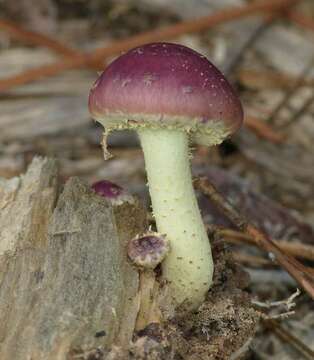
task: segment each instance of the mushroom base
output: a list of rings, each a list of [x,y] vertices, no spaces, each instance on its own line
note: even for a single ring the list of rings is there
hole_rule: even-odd
[[[213,285],[209,291],[205,301],[197,312],[182,312],[178,309],[170,321],[164,320],[158,323],[152,322],[134,335],[133,342],[130,348],[124,349],[124,353],[115,359],[162,360],[176,359],[189,360],[203,359],[210,360],[227,360],[244,359],[248,355],[250,343],[257,329],[261,314],[254,310],[250,296],[244,289],[249,285],[249,276],[240,266],[235,263],[231,253],[226,248],[220,237],[212,240],[212,245],[215,268]],[[133,354],[128,356],[129,352]]]

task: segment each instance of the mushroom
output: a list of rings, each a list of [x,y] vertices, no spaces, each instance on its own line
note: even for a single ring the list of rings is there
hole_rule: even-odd
[[[153,211],[158,231],[166,235],[171,244],[171,251],[162,264],[163,277],[167,280],[174,300],[177,305],[183,305],[190,309],[196,309],[204,300],[206,294],[212,283],[213,265],[210,245],[193,189],[190,166],[191,152],[189,148],[189,141],[208,146],[217,145],[237,130],[241,125],[243,118],[242,106],[234,91],[220,71],[203,56],[193,50],[181,45],[168,43],[153,43],[132,49],[112,62],[99,77],[90,91],[89,108],[93,118],[105,126],[104,141],[104,150],[107,155],[105,139],[112,130],[133,129],[137,131],[143,149]]]
[[[137,236],[130,241],[129,241],[127,250],[128,256],[133,263],[140,269],[140,277],[139,294],[140,300],[139,311],[137,315],[136,326],[136,331],[144,328],[151,323],[158,323],[161,317],[159,299],[158,300],[159,285],[155,280],[155,275],[154,270],[164,259],[169,252],[170,246],[168,239],[163,235],[156,232],[148,231],[147,233]]]
[[[134,197],[126,192],[122,187],[108,180],[101,180],[92,184],[92,189],[99,195],[105,198],[114,206],[122,205],[122,204],[126,202],[130,203],[134,203]]]
[[[128,243],[128,255],[132,262],[141,268],[149,269],[153,269],[164,260],[170,249],[170,245],[168,240],[164,235],[154,232],[150,231],[143,235],[138,235]]]

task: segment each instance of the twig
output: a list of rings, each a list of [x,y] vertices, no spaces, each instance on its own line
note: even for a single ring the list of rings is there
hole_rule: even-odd
[[[21,27],[13,22],[8,20],[0,19],[0,29],[2,29],[9,33],[14,38],[27,43],[38,46],[45,47],[71,60],[80,58],[84,59],[86,56],[86,54],[70,47],[58,41],[51,37],[33,31],[27,30]],[[99,69],[100,64],[94,63],[88,64],[87,62],[87,66],[93,69]]]
[[[292,114],[289,120],[287,121],[281,126],[279,127],[286,127],[290,125],[295,122],[307,112],[311,107],[314,102],[314,92],[303,104],[296,112]]]
[[[289,104],[289,102],[299,88],[303,86],[305,78],[306,78],[313,68],[314,60],[313,58],[309,63],[304,69],[300,75],[296,80],[294,86],[289,89],[288,90],[285,95],[281,102],[277,105],[268,118],[268,122],[271,123],[276,119],[279,113],[283,108]]]
[[[73,49],[52,38],[45,35],[40,34],[36,32],[28,30],[22,28],[18,25],[13,22],[8,20],[0,19],[0,29],[4,30],[10,34],[14,38],[25,42],[30,44],[49,48],[57,53],[70,58],[77,57],[83,55],[78,51]]]
[[[274,263],[269,260],[264,258],[260,256],[245,254],[239,251],[232,251],[232,255],[234,259],[237,263],[240,263],[247,266],[256,268],[259,267],[270,267],[268,266],[274,267]]]
[[[254,226],[248,223],[246,219],[240,215],[236,209],[225,199],[223,197],[206,178],[200,178],[195,180],[195,186],[215,204],[233,224],[241,230],[255,239],[256,244],[274,258],[296,281],[314,300],[314,270],[307,268],[293,257],[287,254],[265,234]]]
[[[232,57],[231,60],[227,59],[225,60],[226,64],[225,63],[222,69],[227,77],[231,76],[235,71],[238,66],[242,61],[247,51],[255,44],[258,39],[269,27],[269,26],[273,24],[274,20],[278,18],[277,12],[275,12],[266,15],[264,19],[263,23],[259,25],[256,29],[254,29],[247,40],[240,46],[236,50],[236,56]]]
[[[305,359],[312,360],[314,359],[314,351],[312,350],[304,343],[299,339],[293,335],[287,330],[280,325],[277,320],[271,319],[262,319],[263,324],[268,328],[272,330],[280,339],[289,344],[296,350],[301,354],[302,354]]]
[[[284,240],[273,240],[275,244],[287,253],[293,256],[302,258],[308,260],[314,261],[314,246],[305,244],[295,241],[292,242]],[[244,243],[252,245],[256,245],[255,239],[248,235],[238,231],[226,228],[219,228],[215,230],[228,242],[240,244],[238,243]]]
[[[281,301],[267,302],[263,302],[255,300],[252,300],[252,304],[256,305],[259,307],[269,309],[275,307],[277,307],[284,306],[288,312],[296,306],[296,304],[294,301],[294,299],[300,295],[301,293],[299,289],[297,289],[288,299],[280,300]]]
[[[314,31],[314,21],[310,18],[304,15],[299,12],[291,11],[287,11],[287,16],[289,20],[298,25],[306,29],[308,29]]]
[[[226,9],[219,11],[214,14],[197,19],[185,21],[160,29],[150,31],[122,40],[114,42],[111,46],[97,49],[84,57],[79,57],[72,60],[67,59],[33,69],[12,77],[6,78],[0,81],[0,91],[8,90],[16,86],[24,84],[46,77],[56,75],[66,70],[72,69],[76,69],[93,64],[97,64],[109,57],[134,47],[139,46],[145,43],[164,40],[174,38],[183,34],[197,32],[207,29],[214,26],[246,16],[275,11],[294,5],[299,0],[263,0],[239,7],[230,9]]]
[[[291,310],[293,311],[288,311],[278,314],[272,315],[268,316],[270,315],[265,315],[265,320],[282,320],[286,319],[295,314],[295,311]]]
[[[271,142],[276,144],[284,142],[285,136],[277,131],[273,130],[271,126],[270,126],[265,122],[261,120],[251,116],[247,116],[244,121],[244,124],[259,136],[270,141]]]
[[[247,86],[252,87],[262,88],[271,87],[280,87],[289,88],[294,87],[297,80],[295,76],[273,71],[267,70],[240,69],[237,75],[241,83]],[[304,79],[301,83],[302,86],[314,86],[314,78],[309,79]]]

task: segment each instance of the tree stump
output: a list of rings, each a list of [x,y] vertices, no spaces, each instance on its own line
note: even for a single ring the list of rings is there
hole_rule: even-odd
[[[169,360],[178,358],[186,360],[218,360],[235,359],[245,352],[256,327],[258,316],[252,307],[249,295],[243,290],[248,282],[248,277],[233,261],[220,239],[212,242],[215,266],[214,283],[204,303],[196,313],[174,312],[170,318],[164,310],[161,323],[151,322],[138,331],[134,331],[139,310],[142,290],[137,269],[128,262],[126,254],[126,245],[129,240],[147,227],[145,211],[136,200],[131,204],[127,202],[114,208],[103,198],[94,193],[89,186],[77,178],[70,178],[61,190],[55,160],[35,158],[24,176],[8,180],[0,179],[0,359],[7,360],[105,360]],[[166,284],[161,281],[161,295],[166,288]]]
[[[125,204],[115,209],[104,199],[93,193],[86,184],[77,178],[70,178],[60,195],[59,189],[57,164],[54,160],[43,158],[35,158],[24,176],[7,180],[0,179],[0,355],[1,359],[23,360],[88,358],[91,354],[101,356],[105,348],[117,343],[123,348],[128,346],[132,336],[138,307],[138,289],[139,283],[138,272],[128,263],[124,249],[127,241],[138,233],[143,231],[146,223],[145,212],[138,202]]]

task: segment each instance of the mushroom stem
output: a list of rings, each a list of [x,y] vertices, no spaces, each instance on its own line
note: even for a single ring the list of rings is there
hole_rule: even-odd
[[[149,324],[153,322],[155,323],[159,323],[161,318],[161,314],[157,304],[158,296],[157,298],[158,286],[158,282],[155,281],[155,274],[153,270],[149,269],[145,269],[140,272],[140,305],[139,310],[136,321],[136,330],[141,330],[145,328]]]
[[[153,211],[159,233],[165,234],[170,241],[171,250],[162,265],[163,269],[163,276],[169,283],[172,295],[177,305],[182,305],[192,310],[197,309],[202,302],[212,282],[213,264],[210,245],[197,203],[192,183],[189,156],[188,136],[184,131],[163,129],[140,129],[138,131],[145,158],[145,162]]]

